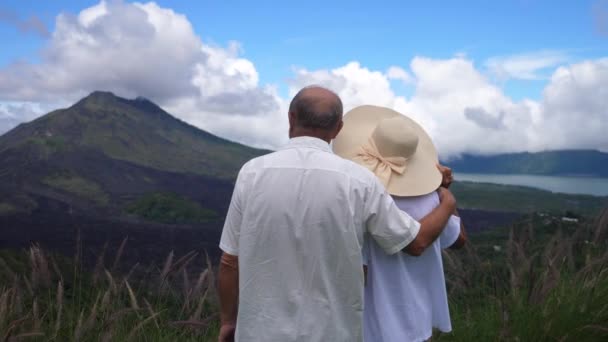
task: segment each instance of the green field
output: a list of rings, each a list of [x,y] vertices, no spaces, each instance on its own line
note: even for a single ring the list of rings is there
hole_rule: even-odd
[[[107,204],[109,200],[108,196],[98,184],[92,181],[79,176],[68,174],[62,175],[55,175],[44,178],[43,183],[57,189],[77,196],[82,199],[89,200],[97,204],[102,206]]]
[[[458,201],[459,207],[473,209],[519,212],[527,213],[537,211],[555,213],[563,213],[569,211],[583,215],[595,215],[602,209],[608,206],[608,197],[599,197],[587,195],[576,195],[556,193],[528,187],[470,182],[455,182],[451,188]]]
[[[193,201],[173,193],[150,193],[129,204],[126,210],[129,213],[150,221],[175,224],[186,223],[199,223],[207,221],[211,219],[215,219],[219,216],[215,211],[205,208]]]

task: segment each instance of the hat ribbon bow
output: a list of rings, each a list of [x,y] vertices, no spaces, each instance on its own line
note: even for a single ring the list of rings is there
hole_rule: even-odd
[[[393,173],[403,174],[406,169],[407,158],[398,156],[396,157],[386,157],[382,156],[371,136],[366,143],[360,147],[355,156],[355,158],[364,166],[374,173],[379,179],[385,187],[387,186]]]

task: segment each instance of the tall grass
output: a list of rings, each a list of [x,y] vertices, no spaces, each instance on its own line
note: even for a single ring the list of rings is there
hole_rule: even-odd
[[[136,264],[125,270],[121,257],[128,245],[125,238],[114,255],[107,255],[107,245],[102,249],[91,271],[82,270],[82,248],[78,242],[73,260],[49,254],[35,244],[24,253],[0,252],[0,340],[5,341],[211,341],[217,340],[218,322],[214,273],[208,257],[194,252],[179,255],[171,252],[162,264],[149,266]],[[444,260],[454,332],[447,334],[436,334],[434,341],[608,341],[608,208],[598,219],[574,225],[564,225],[557,219],[543,223],[535,216],[525,222],[514,225],[503,242],[493,237],[492,243],[504,248],[490,255],[482,251],[483,244],[470,243],[464,251],[444,253]]]
[[[548,235],[540,229],[538,221],[532,218],[511,228],[508,240],[501,245],[505,247],[496,257],[481,257],[473,245],[459,255],[450,251],[444,254],[444,263],[448,279],[450,306],[454,331],[450,334],[437,335],[437,340],[456,341],[593,341],[608,340],[608,247],[606,236],[608,229],[608,210],[596,220],[570,227],[554,219],[548,226],[554,232]]]
[[[84,271],[80,261],[81,247],[77,246],[74,260],[68,260],[48,254],[35,244],[26,253],[18,254],[4,251],[0,255],[0,340],[5,341],[207,341],[216,340],[217,324],[217,300],[209,257],[192,252],[175,259],[173,252],[168,256],[162,268],[154,266],[143,269],[138,263],[125,272],[119,272],[120,258],[126,246],[126,238],[120,246],[109,268],[106,264],[106,247],[99,255],[93,271]]]

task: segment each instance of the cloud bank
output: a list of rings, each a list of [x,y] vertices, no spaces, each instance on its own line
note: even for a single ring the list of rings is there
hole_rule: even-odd
[[[292,92],[307,83],[319,83],[336,90],[343,99],[347,108],[363,104],[372,104],[391,107],[417,120],[432,136],[442,156],[449,157],[463,153],[486,154],[553,149],[595,149],[608,150],[608,141],[601,132],[608,128],[608,59],[593,60],[560,67],[554,71],[540,101],[527,100],[515,101],[509,98],[466,58],[462,57],[440,60],[421,57],[415,57],[410,64],[415,91],[411,97],[395,95],[390,86],[390,73],[369,70],[353,62],[343,67],[330,70],[298,70],[291,84]]]
[[[125,97],[144,96],[158,103],[174,115],[198,127],[227,138],[259,147],[276,148],[287,140],[287,106],[290,98],[280,97],[276,85],[261,85],[254,62],[245,58],[238,42],[222,46],[205,43],[195,32],[187,17],[153,3],[101,2],[75,15],[65,13],[57,16],[55,27],[37,63],[17,62],[0,69],[0,101],[7,103],[31,103],[44,106],[55,102],[70,103],[95,90],[108,90]],[[480,68],[464,55],[442,60],[419,56],[384,70],[372,70],[355,61],[333,69],[294,69],[287,82],[290,96],[306,85],[319,84],[336,91],[343,100],[346,110],[363,103],[391,107],[417,120],[431,135],[443,157],[451,157],[463,153],[490,154],[494,153],[584,148],[608,150],[608,139],[603,138],[608,126],[608,59],[597,59],[568,64],[565,54],[543,51],[490,59]],[[497,79],[546,79],[547,83],[540,99],[513,100],[493,81]],[[32,114],[13,105],[10,110],[0,108],[0,129],[32,118]],[[412,90],[411,96],[400,94],[393,86],[395,80]]]

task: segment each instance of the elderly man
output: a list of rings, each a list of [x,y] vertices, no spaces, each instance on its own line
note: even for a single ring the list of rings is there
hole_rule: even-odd
[[[455,201],[449,190],[440,191],[440,205],[418,222],[399,209],[376,177],[366,168],[332,154],[329,144],[342,128],[342,102],[336,94],[324,88],[313,86],[302,89],[292,100],[289,110],[289,143],[279,151],[251,160],[243,166],[239,173],[220,242],[223,253],[220,266],[219,285],[221,320],[220,341],[349,341],[361,341],[364,279],[361,265],[363,237],[367,232],[387,254],[395,254],[403,250],[417,256],[438,237],[455,207]]]

